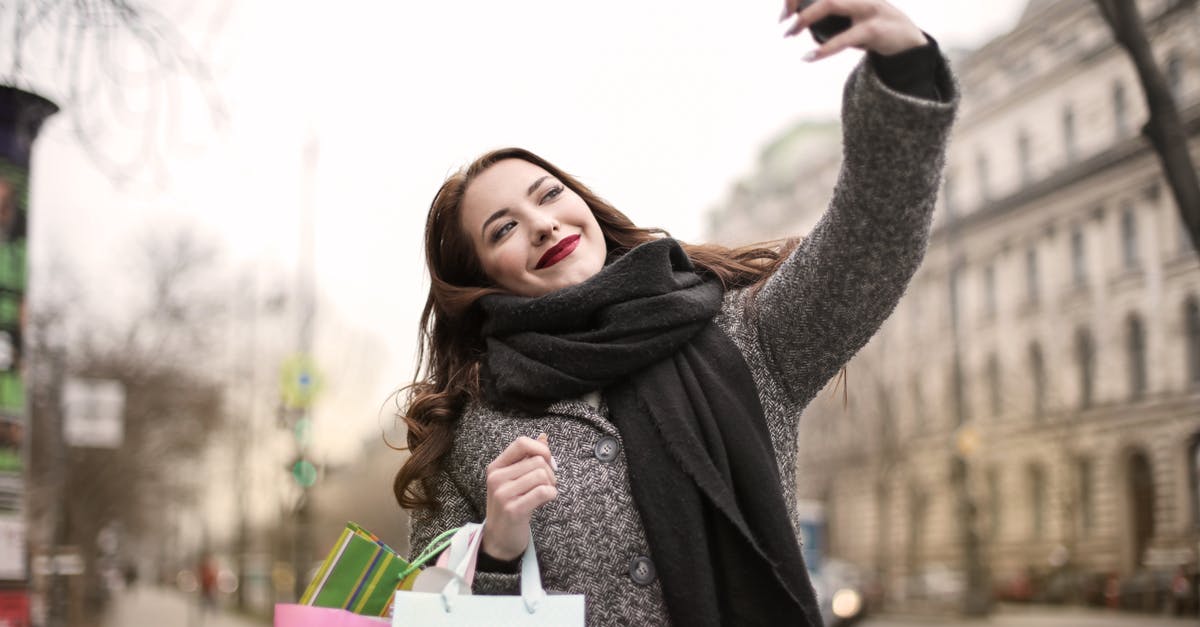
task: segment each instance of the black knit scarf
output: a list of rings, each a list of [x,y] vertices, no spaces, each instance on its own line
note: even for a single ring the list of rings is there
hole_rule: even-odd
[[[665,239],[644,244],[621,256],[585,282],[537,298],[497,295],[482,298],[487,354],[480,374],[489,403],[528,409],[602,389],[625,447],[632,490],[645,529],[672,622],[679,625],[821,625],[817,604],[787,513],[772,444],[751,374],[738,348],[712,321],[723,301],[721,282],[701,277],[675,240]]]

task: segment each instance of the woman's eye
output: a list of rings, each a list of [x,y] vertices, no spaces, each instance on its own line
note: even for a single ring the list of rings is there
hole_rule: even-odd
[[[516,224],[515,221],[509,221],[494,231],[491,238],[493,242],[497,241],[513,228],[515,228]]]
[[[559,185],[553,187],[546,192],[542,199],[543,203],[553,199],[561,194],[563,190],[563,186]]]

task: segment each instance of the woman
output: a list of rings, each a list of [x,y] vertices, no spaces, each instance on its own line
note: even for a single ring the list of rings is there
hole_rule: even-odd
[[[820,0],[798,13],[790,35],[832,13],[852,17],[853,27],[819,47],[813,61],[852,46],[871,52],[848,79],[842,108],[846,156],[833,201],[821,221],[799,245],[734,249],[681,244],[635,225],[569,175],[525,150],[507,149],[485,155],[446,181],[432,203],[425,235],[431,286],[421,325],[424,378],[411,386],[405,415],[411,455],[396,477],[396,497],[413,510],[412,547],[418,551],[439,531],[486,518],[475,592],[516,594],[516,565],[533,532],[546,588],[584,594],[591,625],[822,624],[796,536],[795,464],[798,415],[818,390],[872,335],[894,307],[922,257],[957,95],[937,46],[898,11],[882,0]],[[787,1],[784,17],[796,13],[796,0]]]

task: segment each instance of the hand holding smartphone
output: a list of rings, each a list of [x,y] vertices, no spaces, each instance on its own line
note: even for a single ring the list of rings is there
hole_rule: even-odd
[[[839,15],[830,15],[820,20],[809,26],[809,30],[817,44],[822,44],[850,27],[852,23],[851,19],[847,17]],[[817,0],[800,0],[797,7],[797,14],[813,4]]]

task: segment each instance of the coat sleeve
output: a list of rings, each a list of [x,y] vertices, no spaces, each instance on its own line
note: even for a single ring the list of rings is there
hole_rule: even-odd
[[[410,548],[410,560],[415,558],[428,545],[430,541],[443,531],[461,526],[469,522],[483,522],[483,516],[446,472],[439,472],[436,476],[436,491],[435,500],[441,505],[437,510],[421,509],[411,511]],[[519,575],[513,574],[482,572],[477,570],[472,588],[475,594],[519,594]]]
[[[843,97],[843,161],[830,206],[810,233],[761,287],[751,308],[761,348],[790,402],[802,409],[831,377],[870,339],[894,308],[923,257],[944,161],[945,149],[959,95],[944,58],[935,73],[941,100],[926,100],[891,90],[881,81],[870,63],[864,59],[848,78]]]

